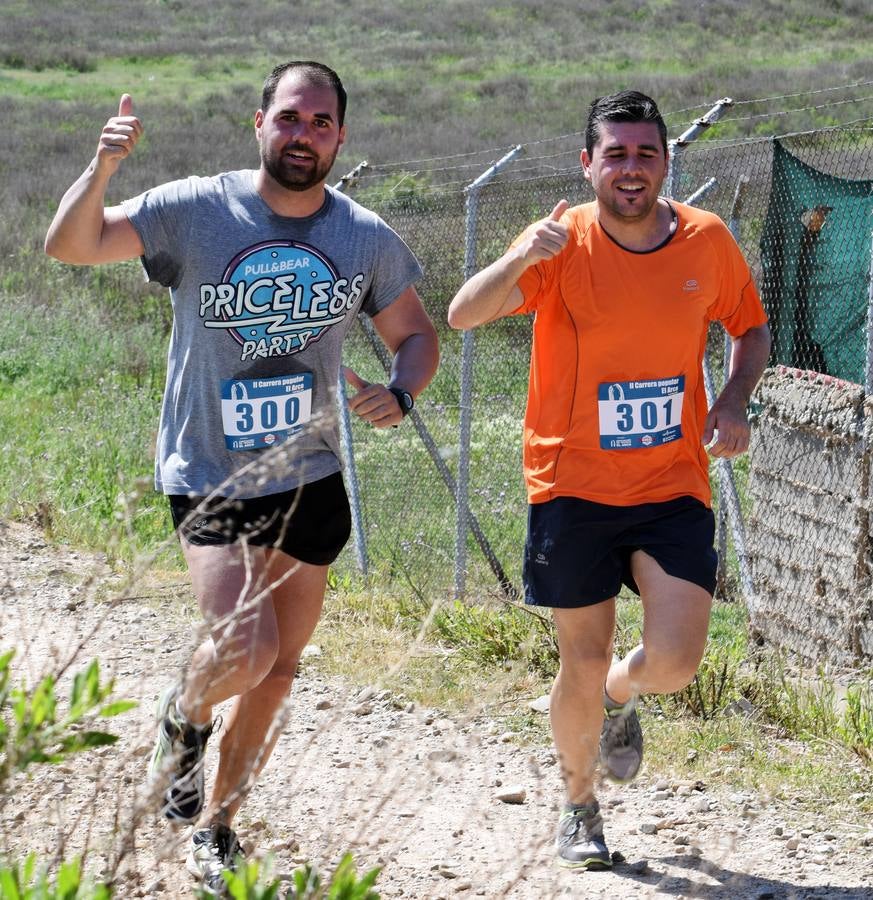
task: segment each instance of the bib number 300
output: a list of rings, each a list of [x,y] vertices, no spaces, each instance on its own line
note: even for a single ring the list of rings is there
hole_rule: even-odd
[[[260,379],[243,379],[229,380],[222,383],[222,416],[226,447],[231,450],[261,449],[278,443],[302,429],[311,418],[312,396],[312,373],[304,373],[299,375]]]
[[[653,380],[603,383],[598,386],[598,402],[601,448],[611,450],[655,447],[676,440],[682,437],[681,423],[684,394],[684,375],[671,378]]]

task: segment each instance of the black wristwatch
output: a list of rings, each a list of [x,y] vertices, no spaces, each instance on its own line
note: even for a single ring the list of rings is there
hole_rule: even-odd
[[[401,388],[388,386],[389,391],[396,397],[403,417],[405,417],[414,407],[414,399],[409,392]]]

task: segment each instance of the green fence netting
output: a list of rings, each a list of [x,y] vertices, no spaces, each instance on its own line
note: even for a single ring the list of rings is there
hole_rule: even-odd
[[[773,341],[772,362],[828,374],[863,385],[865,374],[871,255],[873,236],[873,181],[843,178],[821,172],[787,151],[779,140],[774,140],[771,193],[761,241],[761,293],[770,318]]]

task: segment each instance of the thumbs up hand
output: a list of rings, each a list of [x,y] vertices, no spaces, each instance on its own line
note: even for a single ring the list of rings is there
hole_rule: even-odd
[[[123,159],[129,155],[142,134],[143,130],[141,122],[133,113],[133,102],[131,96],[125,93],[121,96],[117,115],[110,118],[102,130],[97,149],[96,160],[97,166],[109,175],[114,174]]]
[[[354,394],[348,397],[348,406],[351,411],[375,427],[382,428],[398,424],[404,417],[395,395],[384,385],[365,381],[355,371],[348,367],[343,367],[343,375],[349,386],[355,390]]]
[[[563,250],[569,239],[568,227],[560,221],[569,206],[568,200],[562,199],[555,206],[548,216],[530,225],[524,234],[518,248],[521,256],[528,265],[554,257]]]

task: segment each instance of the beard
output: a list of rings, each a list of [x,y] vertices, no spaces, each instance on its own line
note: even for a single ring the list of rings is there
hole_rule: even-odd
[[[304,148],[286,147],[278,152],[272,152],[261,146],[261,158],[262,164],[267,173],[278,183],[288,190],[299,192],[305,191],[324,181],[327,177],[335,161],[339,148],[338,146],[329,157],[311,156],[314,164],[310,167],[295,165],[285,159],[284,153],[289,150],[297,149],[304,150]]]

